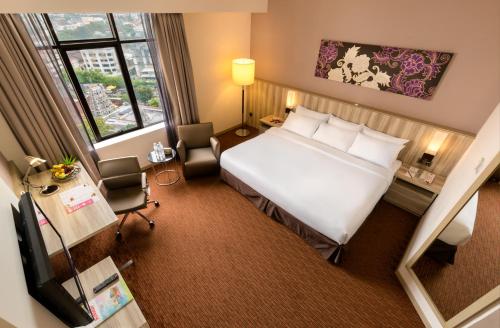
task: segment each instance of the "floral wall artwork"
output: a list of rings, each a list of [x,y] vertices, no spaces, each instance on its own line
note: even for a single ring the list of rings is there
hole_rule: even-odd
[[[315,76],[327,79],[395,93],[422,99],[430,99],[437,85],[452,57],[452,53],[370,45],[328,40],[322,40],[320,46],[316,68]]]

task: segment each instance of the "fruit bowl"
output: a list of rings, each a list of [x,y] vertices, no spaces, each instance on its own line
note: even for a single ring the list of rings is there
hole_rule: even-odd
[[[51,170],[52,172],[52,179],[55,181],[59,182],[63,182],[68,181],[74,178],[80,172],[81,168],[77,165],[73,164],[71,165],[59,164],[58,164],[53,166]]]

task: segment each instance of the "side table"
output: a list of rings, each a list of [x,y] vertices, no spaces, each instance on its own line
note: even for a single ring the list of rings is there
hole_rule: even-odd
[[[175,163],[176,163],[176,151],[172,148],[170,154],[165,154],[164,158],[161,158],[153,151],[150,152],[147,157],[149,161],[152,165],[156,184],[160,186],[166,186],[174,184],[181,178],[177,171]],[[161,175],[167,175],[167,182],[163,182],[159,179]],[[156,167],[158,165],[164,165],[166,168],[157,172]],[[169,164],[174,165],[174,169],[169,169],[168,166]]]

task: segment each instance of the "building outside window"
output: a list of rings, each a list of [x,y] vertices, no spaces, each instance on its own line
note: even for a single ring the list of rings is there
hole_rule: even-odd
[[[163,121],[163,111],[160,105],[156,75],[144,32],[140,14],[132,13],[128,14],[43,14],[53,41],[53,47],[59,50],[61,64],[67,73],[65,80],[71,88],[71,94],[78,107],[86,129],[92,140],[96,142],[158,123]]]

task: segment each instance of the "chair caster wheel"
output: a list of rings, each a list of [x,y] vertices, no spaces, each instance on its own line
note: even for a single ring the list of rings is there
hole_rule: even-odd
[[[115,236],[115,240],[120,241],[122,240],[122,235],[120,231],[116,231]]]
[[[150,229],[153,229],[155,226],[155,222],[152,220],[150,220],[149,223]]]
[[[158,201],[154,201],[154,205],[156,208],[160,206],[160,203]]]

